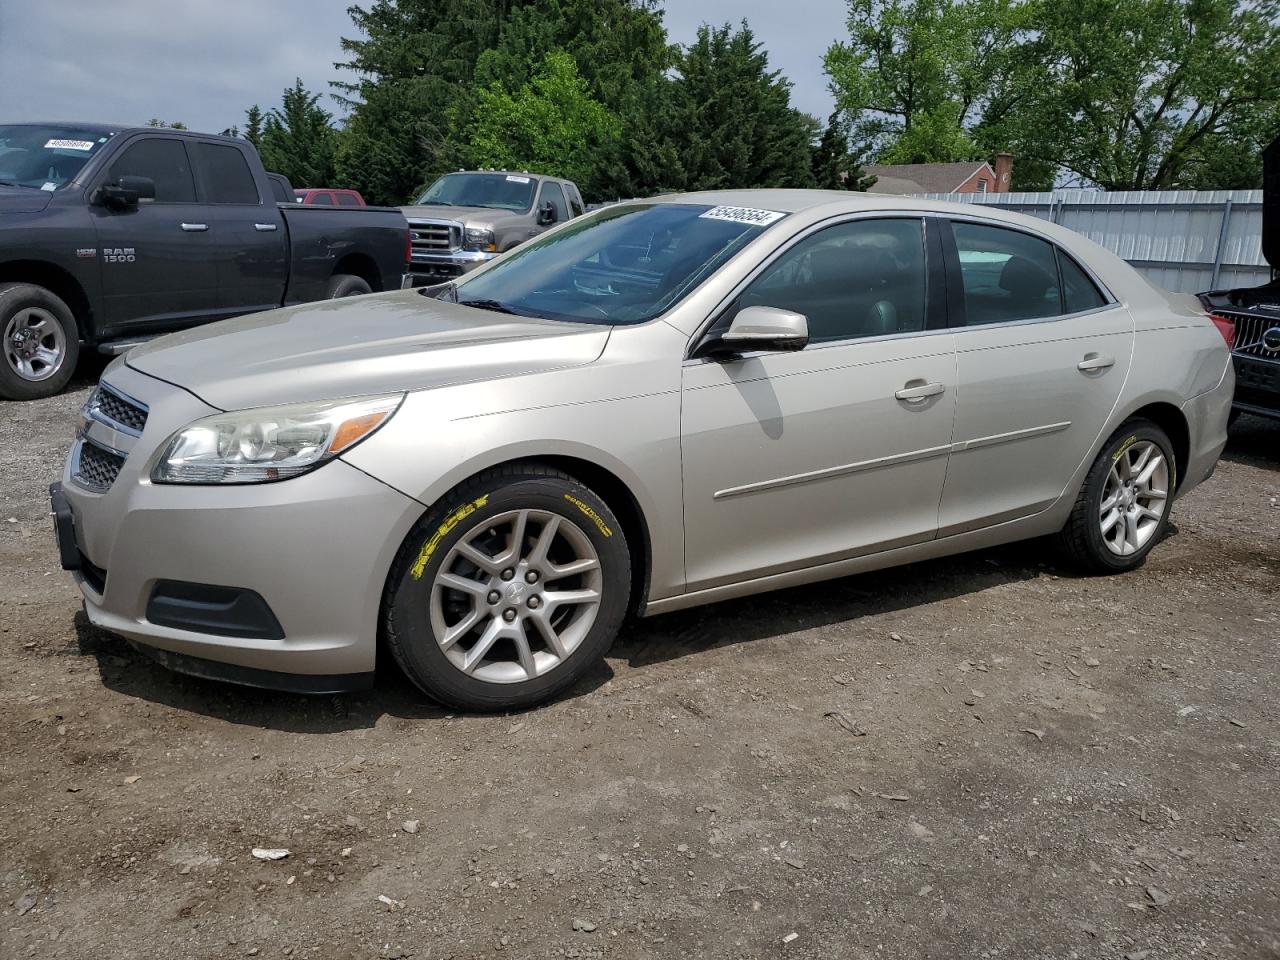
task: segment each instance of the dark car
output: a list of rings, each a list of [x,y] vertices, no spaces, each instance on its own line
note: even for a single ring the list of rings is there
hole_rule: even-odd
[[[1280,418],[1280,137],[1264,151],[1264,193],[1262,245],[1264,256],[1273,269],[1271,281],[1262,286],[1212,291],[1201,295],[1201,300],[1214,316],[1232,348],[1236,379],[1233,414],[1248,413],[1269,418]]]
[[[0,126],[0,399],[30,399],[58,393],[73,373],[81,343],[111,354],[156,335],[229,317],[310,301],[401,287],[409,250],[408,225],[399,210],[373,207],[329,208],[276,202],[286,184],[269,178],[254,147],[245,140],[169,129],[133,128],[86,123],[32,123]]]

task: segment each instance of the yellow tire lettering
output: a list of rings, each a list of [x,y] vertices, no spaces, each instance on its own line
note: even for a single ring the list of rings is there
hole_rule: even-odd
[[[1127,438],[1113,456],[1113,463],[1118,460],[1123,453],[1128,450],[1128,448],[1138,441],[1136,435],[1132,435]]]
[[[419,581],[424,574],[427,565],[440,543],[460,522],[486,505],[488,501],[488,494],[460,507],[448,516],[431,537],[422,546],[418,556],[410,570],[412,578]]]
[[[603,520],[590,506],[579,499],[569,494],[565,494],[565,499],[579,508],[582,513],[592,520],[597,528],[604,537],[612,537],[612,531]]]

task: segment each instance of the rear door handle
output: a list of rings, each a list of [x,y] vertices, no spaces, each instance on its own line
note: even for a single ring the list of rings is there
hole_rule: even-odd
[[[181,229],[186,232],[203,232],[208,230],[208,225],[204,223],[195,223],[181,222]]]
[[[942,394],[945,390],[945,385],[941,383],[925,383],[914,386],[907,386],[895,392],[896,399],[910,402],[916,402]]]
[[[277,225],[273,223],[255,223],[254,226],[255,230],[261,232],[273,232],[277,230]]]
[[[1077,364],[1077,369],[1083,372],[1093,372],[1107,369],[1111,367],[1115,364],[1114,358],[1102,356],[1095,354],[1090,354]]]

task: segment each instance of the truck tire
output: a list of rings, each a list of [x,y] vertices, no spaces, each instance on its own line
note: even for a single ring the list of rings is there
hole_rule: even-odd
[[[331,278],[327,286],[326,299],[334,299],[367,294],[372,292],[370,285],[361,277],[349,274],[336,273]]]
[[[80,346],[79,331],[75,318],[65,302],[46,288],[29,283],[9,282],[0,285],[0,398],[11,400],[28,400],[54,396],[63,389],[75,371]]]
[[[617,633],[627,609],[631,578],[630,556],[620,523],[602,498],[573,477],[541,464],[525,463],[489,470],[457,487],[430,509],[405,539],[387,579],[383,601],[383,640],[407,677],[427,695],[451,707],[481,711],[524,709],[554,697],[599,665]]]

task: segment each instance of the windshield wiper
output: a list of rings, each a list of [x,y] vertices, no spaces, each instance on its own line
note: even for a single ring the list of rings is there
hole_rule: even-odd
[[[482,299],[462,300],[460,299],[455,302],[461,305],[470,306],[479,309],[487,310],[500,313],[520,316],[521,314],[511,307],[497,300],[489,299]]]
[[[30,185],[12,181],[0,180],[0,186],[21,187],[31,189],[40,189]]]

